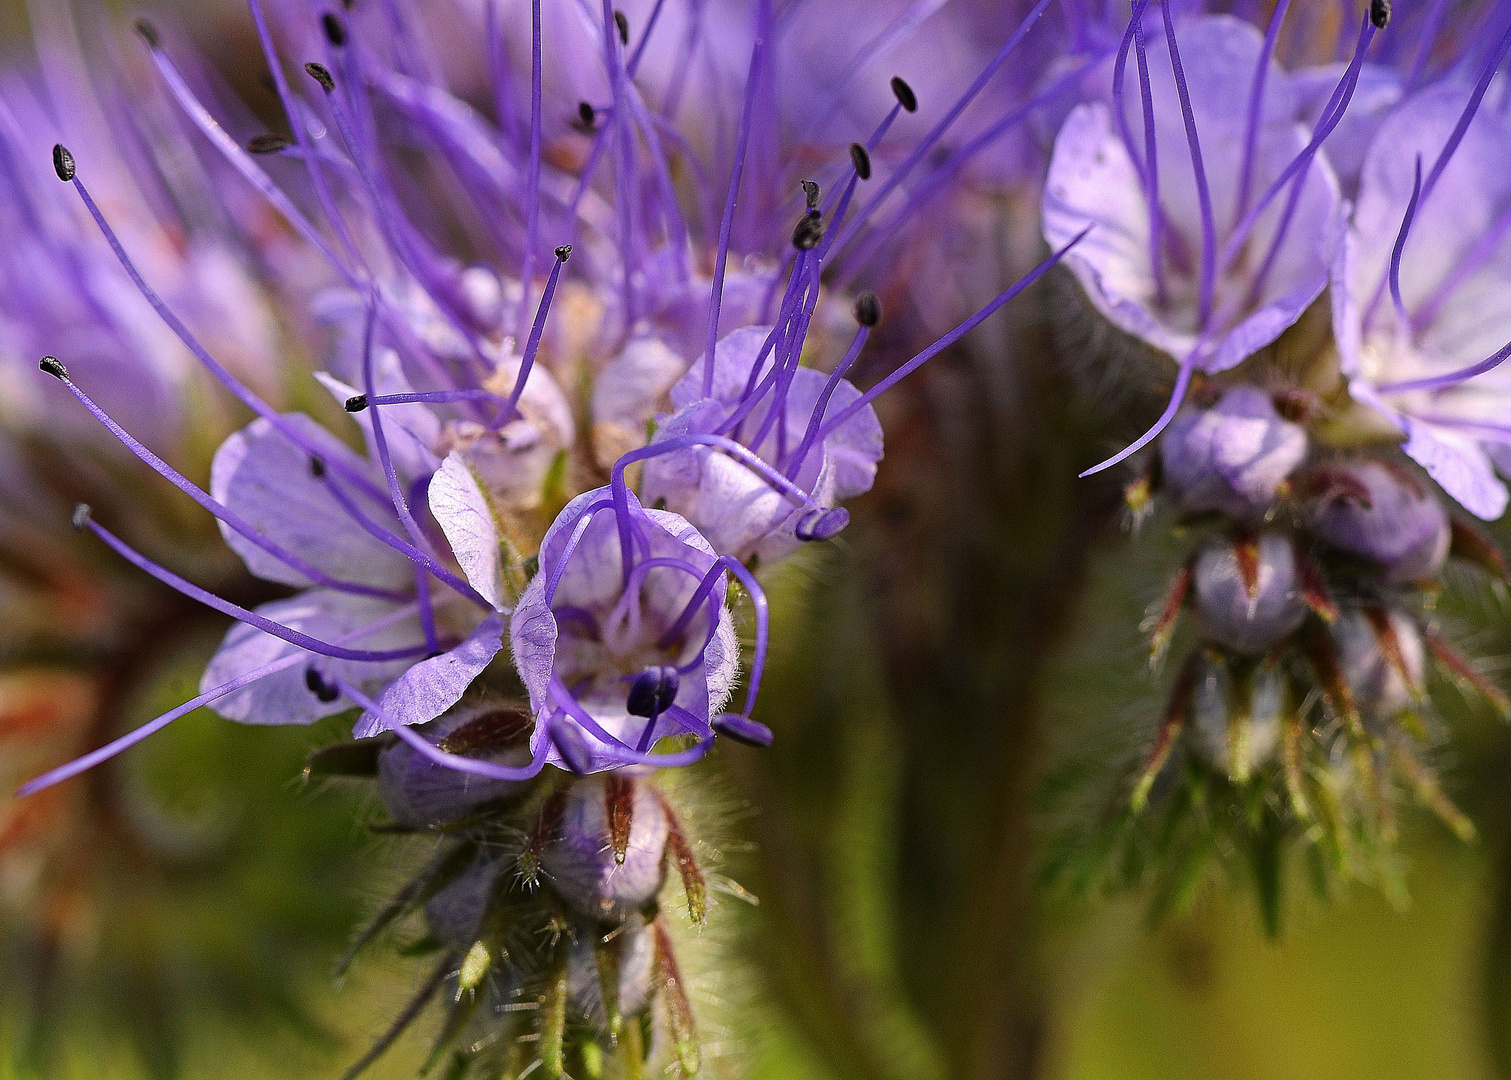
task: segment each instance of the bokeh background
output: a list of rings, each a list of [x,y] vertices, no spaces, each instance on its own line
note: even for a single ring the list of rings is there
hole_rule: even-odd
[[[1148,670],[1137,626],[1181,557],[1159,528],[1125,529],[1115,485],[1075,479],[1138,420],[1140,408],[1086,401],[1061,373],[1074,339],[1055,323],[1053,281],[1017,301],[884,402],[889,451],[878,488],[859,501],[845,539],[793,561],[770,582],[778,641],[761,717],[778,735],[769,752],[720,745],[704,768],[715,791],[700,815],[727,873],[757,904],[723,893],[710,933],[730,961],[699,1007],[716,1054],[710,1073],[773,1080],[1431,1080],[1511,1077],[1511,730],[1449,689],[1444,693],[1452,739],[1442,762],[1450,791],[1481,831],[1467,846],[1422,814],[1405,819],[1406,899],[1352,886],[1322,902],[1297,875],[1287,888],[1283,937],[1267,938],[1249,895],[1217,874],[1205,879],[1189,911],[1151,922],[1149,896],[1081,894],[1040,883],[1087,760],[1148,733],[1162,681]],[[423,843],[374,835],[377,808],[361,789],[300,782],[304,755],[340,737],[339,727],[248,731],[201,712],[73,787],[71,811],[38,824],[0,794],[0,1077],[85,1078],[334,1077],[388,1024],[425,964],[376,950],[339,983],[330,974],[355,925],[423,854]],[[185,696],[223,626],[197,615],[173,651],[139,648],[108,686],[110,732],[131,727]],[[1038,257],[1031,195],[982,195],[958,262],[1008,279]],[[181,23],[232,84],[257,100],[260,68],[242,8],[229,0],[185,0],[153,9]],[[1443,596],[1442,611],[1479,658],[1511,655],[1507,598],[1466,577]],[[36,658],[0,652],[0,713],[65,708],[68,663],[39,691],[16,674]],[[429,1046],[422,1033],[408,1037],[369,1075],[413,1077]],[[29,43],[24,7],[0,3],[0,53],[21,55]],[[33,888],[38,849],[66,851],[70,872],[43,892]],[[991,274],[940,281],[963,308],[994,293]],[[10,729],[0,728],[5,776],[24,766]]]

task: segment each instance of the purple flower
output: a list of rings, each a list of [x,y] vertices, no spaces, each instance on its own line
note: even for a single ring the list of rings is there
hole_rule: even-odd
[[[378,764],[378,793],[383,806],[397,824],[420,828],[443,825],[463,819],[482,806],[520,793],[527,782],[472,775],[439,764],[402,740],[382,751]],[[527,712],[494,701],[470,705],[460,705],[436,720],[417,728],[417,733],[446,753],[459,754],[517,769],[528,765],[531,757],[527,739],[531,718]]]
[[[1403,432],[1405,450],[1455,499],[1480,518],[1497,518],[1507,505],[1507,490],[1495,470],[1511,468],[1511,424],[1507,423],[1511,370],[1503,366],[1511,331],[1511,186],[1503,162],[1511,125],[1503,108],[1481,100],[1495,65],[1489,64],[1477,85],[1451,77],[1411,97],[1383,122],[1364,161],[1356,212],[1333,282],[1335,332],[1353,396],[1383,412]],[[1492,59],[1499,60],[1511,35],[1510,29]]]
[[[1302,463],[1308,450],[1305,429],[1279,416],[1269,395],[1253,387],[1239,386],[1228,389],[1213,407],[1205,409],[1187,407],[1177,414],[1160,439],[1161,482],[1184,513],[1218,511],[1242,521],[1263,516],[1271,507],[1287,478]]]
[[[567,788],[554,833],[541,850],[540,865],[543,877],[571,910],[592,923],[618,924],[630,917],[658,895],[666,877],[665,851],[669,827],[666,812],[653,786],[616,776],[575,781]],[[613,808],[629,817],[629,829],[616,849],[610,823],[610,802],[615,789],[630,786],[626,806]]]
[[[584,772],[640,762],[675,763],[701,755],[726,704],[736,672],[738,647],[725,597],[727,577],[731,572],[754,585],[745,568],[717,554],[689,522],[672,512],[643,509],[631,492],[604,488],[578,495],[563,511],[542,542],[539,571],[520,598],[509,625],[514,658],[537,719],[534,741],[547,760]],[[758,689],[765,648],[765,604],[757,588],[758,639],[746,707],[747,713]],[[648,754],[659,738],[686,734],[699,740],[693,749],[663,761]]]
[[[1426,651],[1420,630],[1410,616],[1396,609],[1370,608],[1344,610],[1331,628],[1341,670],[1363,715],[1372,720],[1386,719],[1420,702],[1425,672]]]

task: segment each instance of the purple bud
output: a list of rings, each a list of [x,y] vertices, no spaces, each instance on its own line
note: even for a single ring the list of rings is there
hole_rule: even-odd
[[[568,948],[567,977],[570,1009],[573,1015],[586,1021],[601,1032],[607,1032],[608,1025],[603,1002],[602,983],[596,952],[601,947],[614,950],[618,969],[617,1007],[623,1017],[639,1016],[649,1007],[653,993],[654,941],[641,915],[633,914],[606,941],[599,930],[577,927]]]
[[[1282,713],[1286,705],[1287,685],[1283,670],[1276,664],[1260,664],[1245,676],[1236,678],[1227,661],[1204,658],[1192,691],[1193,743],[1198,754],[1212,767],[1241,782],[1273,758],[1278,745]]]
[[[804,541],[825,541],[836,535],[849,524],[849,513],[844,507],[834,507],[829,509],[814,509],[803,515],[795,525],[795,534],[798,539]]]
[[[768,726],[735,713],[724,713],[712,721],[712,726],[718,733],[745,744],[754,746],[767,747],[771,746],[775,738]]]
[[[1301,626],[1308,611],[1298,585],[1294,548],[1289,538],[1277,532],[1264,532],[1256,538],[1224,538],[1210,541],[1199,551],[1194,564],[1193,585],[1196,619],[1205,638],[1242,655],[1260,656]]]
[[[1446,511],[1425,484],[1378,461],[1363,461],[1342,466],[1340,470],[1358,482],[1369,494],[1368,506],[1355,497],[1339,496],[1331,498],[1318,510],[1314,527],[1321,540],[1336,549],[1382,566],[1387,584],[1407,584],[1431,578],[1443,565],[1451,540],[1451,525]]]
[[[1308,450],[1305,430],[1280,416],[1268,395],[1252,387],[1240,386],[1229,389],[1213,408],[1182,410],[1159,440],[1163,481],[1183,513],[1218,511],[1243,520],[1262,516],[1275,499],[1284,480],[1301,464]]]
[[[667,816],[652,786],[645,780],[629,781],[635,785],[629,803],[629,831],[622,864],[616,858],[608,813],[609,778],[601,775],[570,782],[556,830],[541,852],[540,863],[544,876],[565,903],[585,918],[606,922],[620,922],[658,895],[665,878],[664,852],[668,831]]]
[[[668,666],[653,666],[643,670],[632,682],[627,701],[627,709],[630,714],[643,717],[659,716],[674,702],[679,688],[679,676],[676,668]]]
[[[381,752],[378,767],[378,795],[384,807],[396,823],[415,828],[438,826],[462,819],[483,804],[510,797],[528,786],[529,781],[507,781],[464,773],[430,761],[406,743],[399,742]],[[527,740],[532,720],[527,710],[494,704],[455,708],[437,720],[414,728],[420,735],[447,752],[513,767],[525,766],[531,758]]]
[[[1425,671],[1425,648],[1421,633],[1413,619],[1400,610],[1376,608],[1371,610],[1350,609],[1342,612],[1331,628],[1338,654],[1340,668],[1354,695],[1361,713],[1368,719],[1387,718],[1417,703]]]

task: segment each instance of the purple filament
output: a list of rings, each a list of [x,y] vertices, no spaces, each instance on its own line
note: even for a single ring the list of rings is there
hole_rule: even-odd
[[[1490,356],[1468,367],[1443,375],[1380,385],[1377,390],[1382,393],[1394,393],[1423,390],[1428,391],[1446,389],[1492,370],[1511,356],[1511,342]]]
[[[1161,9],[1169,45],[1172,68],[1188,141],[1197,188],[1202,234],[1198,307],[1200,328],[1204,330],[1210,323],[1216,276],[1216,234],[1212,202],[1183,66],[1181,62],[1168,0],[1162,0]]]
[[[1291,0],[1279,0],[1268,24],[1259,59],[1255,71],[1250,95],[1237,198],[1235,204],[1235,228],[1248,208],[1253,178],[1253,169],[1267,78],[1277,39]]]
[[[753,46],[731,176],[720,225],[717,251],[714,266],[706,344],[704,356],[703,393],[705,397],[712,396],[714,377],[715,350],[733,218],[751,131],[759,72],[764,59],[765,39],[758,35]]]
[[[382,722],[385,730],[391,731],[418,753],[434,764],[458,772],[502,781],[523,781],[535,777],[544,766],[546,741],[542,740],[532,756],[532,761],[528,766],[510,767],[443,751],[409,726],[392,718],[372,699],[344,680],[336,679],[330,682],[355,703]]]
[[[1156,302],[1161,308],[1167,305],[1168,291],[1164,270],[1163,244],[1164,222],[1160,193],[1156,133],[1150,77],[1141,20],[1134,20],[1133,25],[1140,84],[1140,94],[1145,135],[1145,157],[1147,165],[1147,201],[1150,225],[1150,264],[1155,286]]]
[[[101,747],[37,777],[18,788],[17,797],[25,797],[78,775],[113,757],[166,727],[175,720],[257,681],[307,661],[306,654],[295,652],[244,673],[197,696]],[[414,613],[410,605],[378,621],[337,638],[336,643],[353,642]]]
[[[556,290],[564,259],[559,256],[554,263],[544,290],[521,361],[515,384],[507,401],[508,414],[518,414],[518,403],[522,395],[540,345],[545,321]]]
[[[1083,478],[1103,471],[1119,463],[1138,451],[1159,435],[1174,417],[1184,400],[1195,366],[1196,358],[1206,343],[1203,337],[1196,344],[1179,365],[1177,376],[1170,400],[1160,418],[1136,441],[1114,456],[1078,474]]]
[[[1096,226],[1092,225],[1084,229],[1017,282],[965,321],[868,390],[822,425],[815,437],[816,441],[822,441],[863,408],[937,354],[957,341],[1034,283],[1056,264]]]
[[[865,344],[870,332],[870,327],[862,325],[859,329],[849,349],[829,377],[818,397],[802,440],[792,454],[786,466],[785,474],[788,479],[794,479],[810,451],[817,442],[817,438],[827,406],[838,386],[854,363]]]
[[[508,399],[491,391],[475,389],[417,392],[382,395],[367,400],[368,406],[383,406],[414,403],[441,404],[462,401],[475,401],[503,405],[507,405]]]
[[[529,164],[526,196],[527,216],[526,237],[520,279],[522,285],[520,305],[515,317],[516,327],[522,322],[526,300],[534,274],[534,263],[539,236],[540,182],[542,151],[542,40],[540,0],[531,0],[532,39],[531,52],[531,86]]]
[[[1388,271],[1389,288],[1397,317],[1399,332],[1403,334],[1409,330],[1410,322],[1402,297],[1400,281],[1400,268],[1406,241],[1417,211],[1423,186],[1422,159],[1419,153],[1415,160],[1413,189],[1393,248]]]

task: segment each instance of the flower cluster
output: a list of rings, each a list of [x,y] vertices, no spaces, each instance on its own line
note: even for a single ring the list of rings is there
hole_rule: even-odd
[[[496,97],[491,118],[449,91],[422,30],[383,6],[292,5],[280,23],[250,0],[251,15],[288,132],[237,132],[204,101],[154,24],[136,26],[168,94],[217,154],[237,199],[257,198],[297,239],[320,281],[308,313],[330,342],[319,381],[362,445],[311,416],[271,405],[156,288],[154,271],[96,191],[89,157],[58,144],[51,165],[97,227],[141,304],[254,420],[220,445],[203,488],[146,442],[62,345],[40,363],[106,432],[209,514],[251,573],[289,593],[252,609],[199,585],[135,547],[103,509],[80,503],[72,523],[161,584],[235,620],[191,701],[22,788],[36,793],[106,760],[202,705],[245,724],[288,725],[351,713],[353,741],[315,755],[310,774],[371,776],[396,829],[448,833],[444,855],[398,896],[373,929],[422,906],[441,965],[358,1072],[449,982],[452,1004],[439,1048],[456,1066],[581,1075],[609,1055],[631,1076],[646,1055],[669,1052],[686,1075],[699,1067],[693,1020],[659,900],[668,864],[677,865],[695,922],[707,906],[703,870],[654,772],[697,762],[718,736],[766,745],[774,734],[754,717],[771,627],[758,573],[847,526],[845,502],[871,487],[883,449],[874,400],[1028,287],[1076,245],[1073,238],[975,315],[862,391],[851,380],[883,311],[876,292],[850,289],[848,278],[903,237],[912,217],[1029,115],[1019,108],[983,124],[984,88],[1033,29],[1048,0],[1007,30],[977,76],[920,131],[913,86],[895,76],[863,108],[845,97],[871,64],[859,61],[825,90],[864,121],[828,117],[795,138],[790,113],[767,106],[778,76],[779,15],[767,0],[742,10],[738,76],[704,75],[704,61],[727,51],[724,15],[658,2],[638,28],[611,6],[552,46],[547,31],[563,12],[539,1],[483,20]],[[682,83],[691,74],[737,118],[725,130],[681,131],[673,118]],[[577,101],[548,69],[580,44],[596,71]],[[280,40],[314,57],[292,78]],[[505,47],[526,43],[522,94]],[[641,76],[643,59],[672,54],[674,71]]]
[[[1467,518],[1448,509],[1427,476],[1472,516],[1493,520],[1506,508],[1507,490],[1495,470],[1510,467],[1503,360],[1511,353],[1511,308],[1506,303],[1511,198],[1494,162],[1510,133],[1497,71],[1511,42],[1511,26],[1492,12],[1475,34],[1451,41],[1439,5],[1425,22],[1393,26],[1388,2],[1371,3],[1338,41],[1341,62],[1284,69],[1277,58],[1291,5],[1278,3],[1265,29],[1226,14],[1174,17],[1169,5],[1136,2],[1117,49],[1087,65],[1056,138],[1043,194],[1044,235],[1053,245],[1091,224],[1099,226],[1065,260],[1083,300],[1122,335],[1117,344],[1174,391],[1162,416],[1139,440],[1089,473],[1109,468],[1154,443],[1127,499],[1137,518],[1165,508],[1199,539],[1149,626],[1156,660],[1170,644],[1181,610],[1192,610],[1197,640],[1179,667],[1163,722],[1132,784],[1131,814],[1155,800],[1173,816],[1232,823],[1258,864],[1278,865],[1274,836],[1293,834],[1322,845],[1342,873],[1363,873],[1395,837],[1393,781],[1398,780],[1463,836],[1473,829],[1443,794],[1425,758],[1435,738],[1427,684],[1429,662],[1506,712],[1507,698],[1437,633],[1431,611],[1445,561],[1452,555],[1504,579],[1502,556]],[[1271,920],[1277,875],[1258,874]],[[1434,74],[1428,64],[1451,54],[1455,61]],[[1231,801],[1231,815],[1206,808]]]

